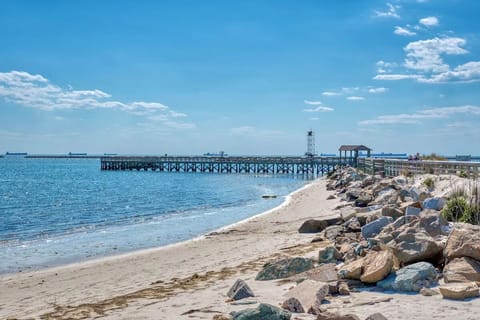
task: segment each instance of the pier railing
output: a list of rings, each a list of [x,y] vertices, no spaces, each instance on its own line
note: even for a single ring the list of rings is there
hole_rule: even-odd
[[[198,156],[189,157],[185,156],[130,156],[126,157],[120,156],[101,157],[101,170],[136,170],[151,171],[174,172],[194,172],[217,173],[256,173],[279,174],[326,174],[341,166],[349,165],[353,167],[356,163],[352,158],[324,157],[247,157],[236,157],[232,156],[224,157]]]
[[[378,174],[391,177],[391,176],[419,174],[446,174],[463,175],[461,176],[476,178],[480,176],[480,162],[443,161],[417,160],[382,159],[365,158],[358,158],[357,163],[357,167],[361,170],[369,174]]]

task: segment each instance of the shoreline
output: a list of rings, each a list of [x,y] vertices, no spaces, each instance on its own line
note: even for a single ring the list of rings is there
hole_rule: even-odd
[[[113,256],[30,272],[9,274],[0,276],[0,317],[37,317],[55,309],[51,306],[78,306],[86,303],[96,304],[109,299],[123,297],[150,287],[155,283],[170,283],[199,274],[221,273],[225,270],[259,259],[265,258],[278,253],[280,249],[310,240],[311,236],[297,234],[298,227],[305,219],[330,214],[337,201],[326,202],[327,192],[325,188],[325,178],[319,178],[290,193],[281,204],[272,209],[189,240],[165,246],[134,251],[130,253]],[[177,294],[182,295],[181,289]],[[194,265],[188,262],[195,261]]]
[[[216,228],[212,230],[203,232],[197,235],[193,238],[182,240],[178,242],[170,243],[163,245],[156,246],[148,248],[142,248],[116,254],[109,254],[109,255],[83,259],[78,261],[73,261],[65,263],[55,264],[45,267],[34,267],[14,272],[0,272],[0,280],[7,277],[11,277],[19,274],[23,274],[27,275],[32,273],[36,273],[44,271],[55,270],[76,266],[80,267],[84,265],[106,262],[109,260],[116,260],[137,254],[148,254],[164,248],[173,248],[177,246],[204,239],[209,233],[221,232],[227,229],[246,222],[257,217],[268,214],[273,211],[280,209],[291,201],[291,197],[315,182],[316,180],[325,179],[325,176],[321,176],[304,184],[304,185],[284,196],[284,199],[281,203],[274,207],[238,221]]]

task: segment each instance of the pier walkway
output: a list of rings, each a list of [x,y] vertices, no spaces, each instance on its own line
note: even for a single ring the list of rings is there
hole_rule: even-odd
[[[213,173],[239,173],[284,174],[326,174],[334,170],[336,166],[355,165],[355,159],[350,158],[328,157],[293,157],[289,156],[285,157],[234,157],[230,156],[226,157],[196,156],[189,157],[179,156],[109,156],[107,157],[101,157],[101,170],[136,170],[168,172],[190,172]]]

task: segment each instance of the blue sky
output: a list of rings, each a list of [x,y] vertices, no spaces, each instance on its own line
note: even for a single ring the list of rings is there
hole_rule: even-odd
[[[222,1],[3,1],[0,13],[0,151],[24,151],[32,153],[54,153],[85,152],[91,153],[198,154],[223,150],[231,154],[303,154],[306,150],[306,130],[314,129],[317,152],[335,152],[340,144],[364,144],[379,152],[462,154],[480,154],[480,0],[306,1],[262,0]]]

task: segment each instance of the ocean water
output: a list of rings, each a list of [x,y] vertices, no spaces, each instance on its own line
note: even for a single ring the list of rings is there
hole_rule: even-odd
[[[277,206],[282,203],[287,195],[307,183],[302,177],[262,175],[175,173],[124,171],[101,171],[99,159],[27,159],[16,157],[0,158],[0,273],[7,273],[33,270],[148,248],[161,246],[186,240],[252,216]],[[261,199],[264,194],[279,195],[276,199]]]

